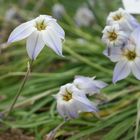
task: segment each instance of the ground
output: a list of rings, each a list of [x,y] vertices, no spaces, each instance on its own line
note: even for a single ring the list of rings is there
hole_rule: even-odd
[[[14,130],[10,130],[2,134],[0,134],[0,140],[35,140],[33,136],[28,136],[22,133],[22,131],[18,129],[12,129]]]

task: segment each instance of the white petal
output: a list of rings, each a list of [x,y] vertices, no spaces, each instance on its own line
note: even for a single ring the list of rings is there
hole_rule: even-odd
[[[77,102],[74,102],[73,98],[72,100],[67,102],[63,101],[57,101],[57,110],[61,116],[65,119],[68,118],[72,119],[73,118],[78,118],[79,114],[78,116],[78,110],[76,108],[77,104],[76,106]]]
[[[93,93],[97,92],[98,88],[94,83],[92,78],[81,76],[76,76],[74,81],[73,82],[76,87],[81,90],[87,94],[93,92],[91,93],[95,92]]]
[[[46,45],[52,49],[53,49],[53,51],[57,52],[55,53],[61,56],[63,56],[62,53],[62,41],[58,35],[49,28],[41,33],[43,33],[43,39]]]
[[[120,47],[113,47],[115,48],[111,47],[112,48],[108,48],[102,53],[109,58],[112,62],[117,62],[121,60],[122,56],[122,51]],[[109,53],[110,51],[110,55]],[[108,51],[108,49],[109,49],[109,50]]]
[[[129,63],[126,61],[121,61],[117,63],[114,70],[113,79],[113,83],[117,83],[116,82],[125,78],[130,74],[131,70]]]
[[[33,32],[28,38],[27,41],[27,46],[26,47],[29,57],[34,60],[35,58],[36,60],[36,58],[45,45],[45,44],[42,38],[42,33],[38,31]]]
[[[90,102],[86,96],[85,97],[75,96],[72,98],[78,102],[78,105],[81,110],[86,110],[86,112],[96,112],[98,110],[96,106],[92,103]],[[87,109],[85,109],[85,108],[86,108]]]
[[[93,81],[95,85],[96,86],[100,89],[101,89],[107,86],[108,84],[102,81],[98,80],[93,80]]]
[[[37,29],[33,26],[34,24],[34,20],[31,20],[31,21],[24,23],[15,28],[12,32],[9,37],[8,42],[9,43],[17,41],[24,39],[30,35],[30,34],[36,30]]]
[[[122,0],[123,2],[123,4],[127,12],[134,14],[140,14],[140,1],[138,0]]]
[[[47,23],[51,21],[55,21],[57,20],[51,17],[53,16],[45,15],[41,15],[39,16],[34,20],[39,21],[45,20],[43,21]]]
[[[140,80],[140,58],[136,58],[136,59],[133,64],[132,67],[132,72],[136,78]]]
[[[65,33],[61,26],[57,23],[53,21],[54,22],[50,22],[50,26],[52,29],[52,30],[56,31],[56,32],[60,38],[64,40],[65,36]],[[49,24],[49,23],[48,22],[48,24]]]
[[[61,116],[65,119],[68,115],[67,108],[66,110],[65,104],[59,102],[59,104],[57,101],[57,110]]]
[[[137,46],[140,46],[139,41],[140,43],[140,26],[136,28],[132,33],[130,38],[133,42],[134,40],[134,44],[135,42]]]
[[[76,102],[74,101],[76,100],[72,100],[67,103],[68,108],[67,109],[69,113],[69,117],[72,118],[78,118],[79,116],[78,111],[76,107],[78,103]]]

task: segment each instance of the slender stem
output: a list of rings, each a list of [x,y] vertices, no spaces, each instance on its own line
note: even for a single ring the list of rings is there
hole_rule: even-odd
[[[48,134],[46,135],[46,139],[44,140],[53,140],[55,136],[57,131],[67,122],[65,121],[62,122],[54,129]]]
[[[56,131],[62,127],[66,122],[67,121],[64,121],[58,125],[54,130],[55,131]]]
[[[12,111],[14,107],[14,106],[16,103],[16,102],[18,99],[23,89],[28,78],[32,68],[33,60],[29,63],[28,61],[27,67],[27,71],[25,76],[21,84],[20,88],[19,88],[17,93],[14,99],[12,104],[11,105],[8,113],[7,114],[8,117],[9,115]]]

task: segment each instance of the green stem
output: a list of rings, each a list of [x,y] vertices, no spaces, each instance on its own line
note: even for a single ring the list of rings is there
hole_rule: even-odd
[[[59,125],[48,134],[46,136],[46,140],[53,140],[55,136],[57,131],[67,122],[65,121],[63,121],[63,122],[59,124]]]
[[[138,135],[139,129],[140,115],[140,110],[139,112],[140,108],[140,100],[139,98],[137,105],[137,116],[136,123],[135,136],[135,140],[138,140]]]
[[[31,63],[28,63],[27,70],[26,74],[24,78],[18,91],[14,99],[12,104],[11,105],[9,110],[7,114],[7,116],[9,116],[13,109],[15,104],[16,104],[16,102],[18,99],[23,89],[28,78],[31,71],[32,66],[33,62],[33,61],[32,59]]]

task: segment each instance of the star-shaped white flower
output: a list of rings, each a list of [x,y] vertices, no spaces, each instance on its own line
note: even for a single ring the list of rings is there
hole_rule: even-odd
[[[112,61],[117,63],[114,70],[113,79],[113,83],[115,83],[120,80],[125,78],[132,72],[135,77],[140,80],[140,43],[139,45],[140,39],[140,28],[137,28],[131,35],[129,40],[128,42],[124,48],[119,47],[113,48],[110,50],[110,54],[109,56],[106,49],[104,52],[104,54]]]
[[[110,25],[117,24],[115,23],[119,24],[120,28],[128,33],[134,30],[134,28],[137,28],[139,24],[138,23],[136,19],[125,10],[121,8],[120,7],[117,11],[111,12],[110,13],[108,17],[107,18],[107,24]]]
[[[38,55],[46,44],[49,47],[59,55],[62,56],[62,40],[64,40],[64,38],[65,34],[63,29],[59,26],[55,19],[50,16],[44,15],[40,15],[40,16],[32,20],[22,24],[15,28],[10,35],[8,42],[9,43],[15,42],[23,39],[27,39],[26,49],[29,56],[32,60],[35,60]]]
[[[73,83],[78,89],[83,91],[84,93],[89,95],[93,95],[97,93],[100,93],[100,90],[108,85],[104,82],[99,80],[95,80],[95,77],[90,77],[80,76],[76,76],[73,82]]]
[[[140,0],[122,0],[125,10],[129,13],[136,14],[140,14]]]
[[[88,112],[89,112],[93,113],[98,111],[97,107],[93,103],[89,101],[84,92],[80,90],[74,85],[70,83],[68,84],[67,84],[61,87],[59,93],[54,96],[56,98],[57,102],[57,109],[59,113],[64,119],[68,119],[77,118],[79,117],[79,113]]]
[[[103,33],[102,40],[108,47],[120,46],[119,47],[124,45],[128,38],[128,36],[125,32],[121,30],[118,24],[112,24],[114,25],[106,26],[102,32]]]

